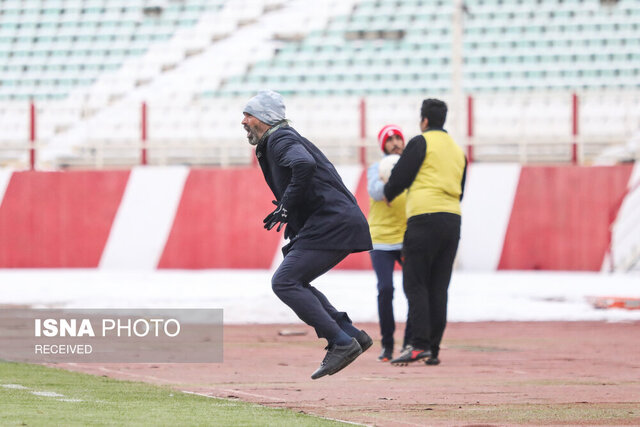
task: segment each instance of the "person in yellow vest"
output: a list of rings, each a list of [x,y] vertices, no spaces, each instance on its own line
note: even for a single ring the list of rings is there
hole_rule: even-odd
[[[403,270],[403,283],[409,306],[409,319],[412,328],[410,344],[401,355],[390,362],[395,365],[403,365],[420,360],[429,365],[439,365],[440,345],[447,321],[448,288],[460,237],[461,215],[460,203],[462,199],[466,175],[467,160],[463,151],[443,128],[446,119],[447,107],[443,101],[436,99],[425,99],[422,104],[420,129],[423,133],[410,140],[394,168],[384,189],[385,201],[393,202],[407,189],[406,199],[407,227],[403,242],[404,261]]]
[[[406,228],[405,195],[401,194],[388,207],[384,200],[384,183],[379,172],[380,161],[371,165],[367,171],[367,186],[370,199],[370,206],[368,220],[374,249],[370,251],[371,262],[377,278],[377,298],[382,350],[378,360],[385,362],[391,361],[394,345],[395,321],[393,307],[394,286],[393,281],[393,273],[396,262],[402,265],[401,253],[403,236]],[[385,156],[393,154],[400,155],[404,148],[404,137],[400,128],[394,125],[387,125],[382,128],[378,135],[378,141]],[[407,345],[410,332],[410,324],[406,323],[403,346]]]

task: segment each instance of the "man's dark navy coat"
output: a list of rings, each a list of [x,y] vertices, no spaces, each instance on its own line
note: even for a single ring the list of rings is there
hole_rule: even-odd
[[[285,124],[277,128],[259,143],[256,148],[256,154],[265,178],[275,197],[288,211],[288,223],[285,236],[291,237],[291,242],[283,250],[286,254],[291,249],[346,250],[353,252],[370,250],[372,246],[368,224],[353,195],[345,186],[335,168],[318,148],[292,128]]]

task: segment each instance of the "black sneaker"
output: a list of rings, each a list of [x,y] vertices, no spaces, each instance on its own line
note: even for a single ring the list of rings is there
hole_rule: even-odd
[[[383,362],[387,362],[391,361],[392,357],[392,349],[383,347],[381,353],[378,357],[378,361]]]
[[[436,356],[430,356],[430,357],[426,359],[424,363],[427,365],[433,365],[431,366],[439,365],[440,363],[440,361],[438,357]]]
[[[356,338],[362,349],[362,352],[364,352],[368,349],[373,345],[373,341],[369,335],[363,330],[360,330],[360,332]]]
[[[355,360],[362,352],[362,348],[356,339],[352,338],[351,344],[342,346],[335,345],[329,348],[320,366],[311,376],[312,379],[317,379],[327,375],[332,375],[338,372]]]
[[[391,359],[391,364],[397,366],[406,366],[407,364],[428,358],[431,356],[430,350],[425,350],[417,349],[411,346],[407,346],[402,354],[398,357],[392,360]]]

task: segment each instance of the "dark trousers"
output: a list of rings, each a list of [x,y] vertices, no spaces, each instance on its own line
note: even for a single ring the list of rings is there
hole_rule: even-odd
[[[405,258],[403,269],[403,283],[409,306],[409,317],[412,327],[412,345],[418,349],[431,350],[433,356],[438,356],[441,342],[447,320],[448,289],[459,240],[461,219],[459,215],[447,213],[434,213],[411,217],[408,221],[403,245]]]
[[[338,311],[319,290],[310,285],[313,280],[330,270],[348,255],[349,251],[312,250],[304,249],[293,249],[287,254],[272,278],[272,289],[277,296],[296,313],[299,318],[310,326],[314,327],[319,338],[325,338],[330,342],[343,330],[338,323],[351,322],[346,313]]]
[[[394,288],[393,279],[393,273],[396,262],[402,266],[401,250],[377,250],[373,249],[370,254],[372,265],[377,277],[377,286],[378,294],[377,298],[380,329],[382,339],[381,343],[383,347],[393,349],[394,343],[395,321],[393,307]],[[409,344],[410,334],[410,323],[407,319],[403,342],[403,346]]]

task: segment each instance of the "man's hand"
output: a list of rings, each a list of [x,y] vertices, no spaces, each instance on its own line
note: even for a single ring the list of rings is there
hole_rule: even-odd
[[[279,224],[276,230],[278,232],[280,231],[283,225],[287,223],[288,219],[288,212],[282,203],[274,200],[272,203],[277,206],[275,210],[265,217],[263,221],[265,229],[270,230],[277,224]]]

